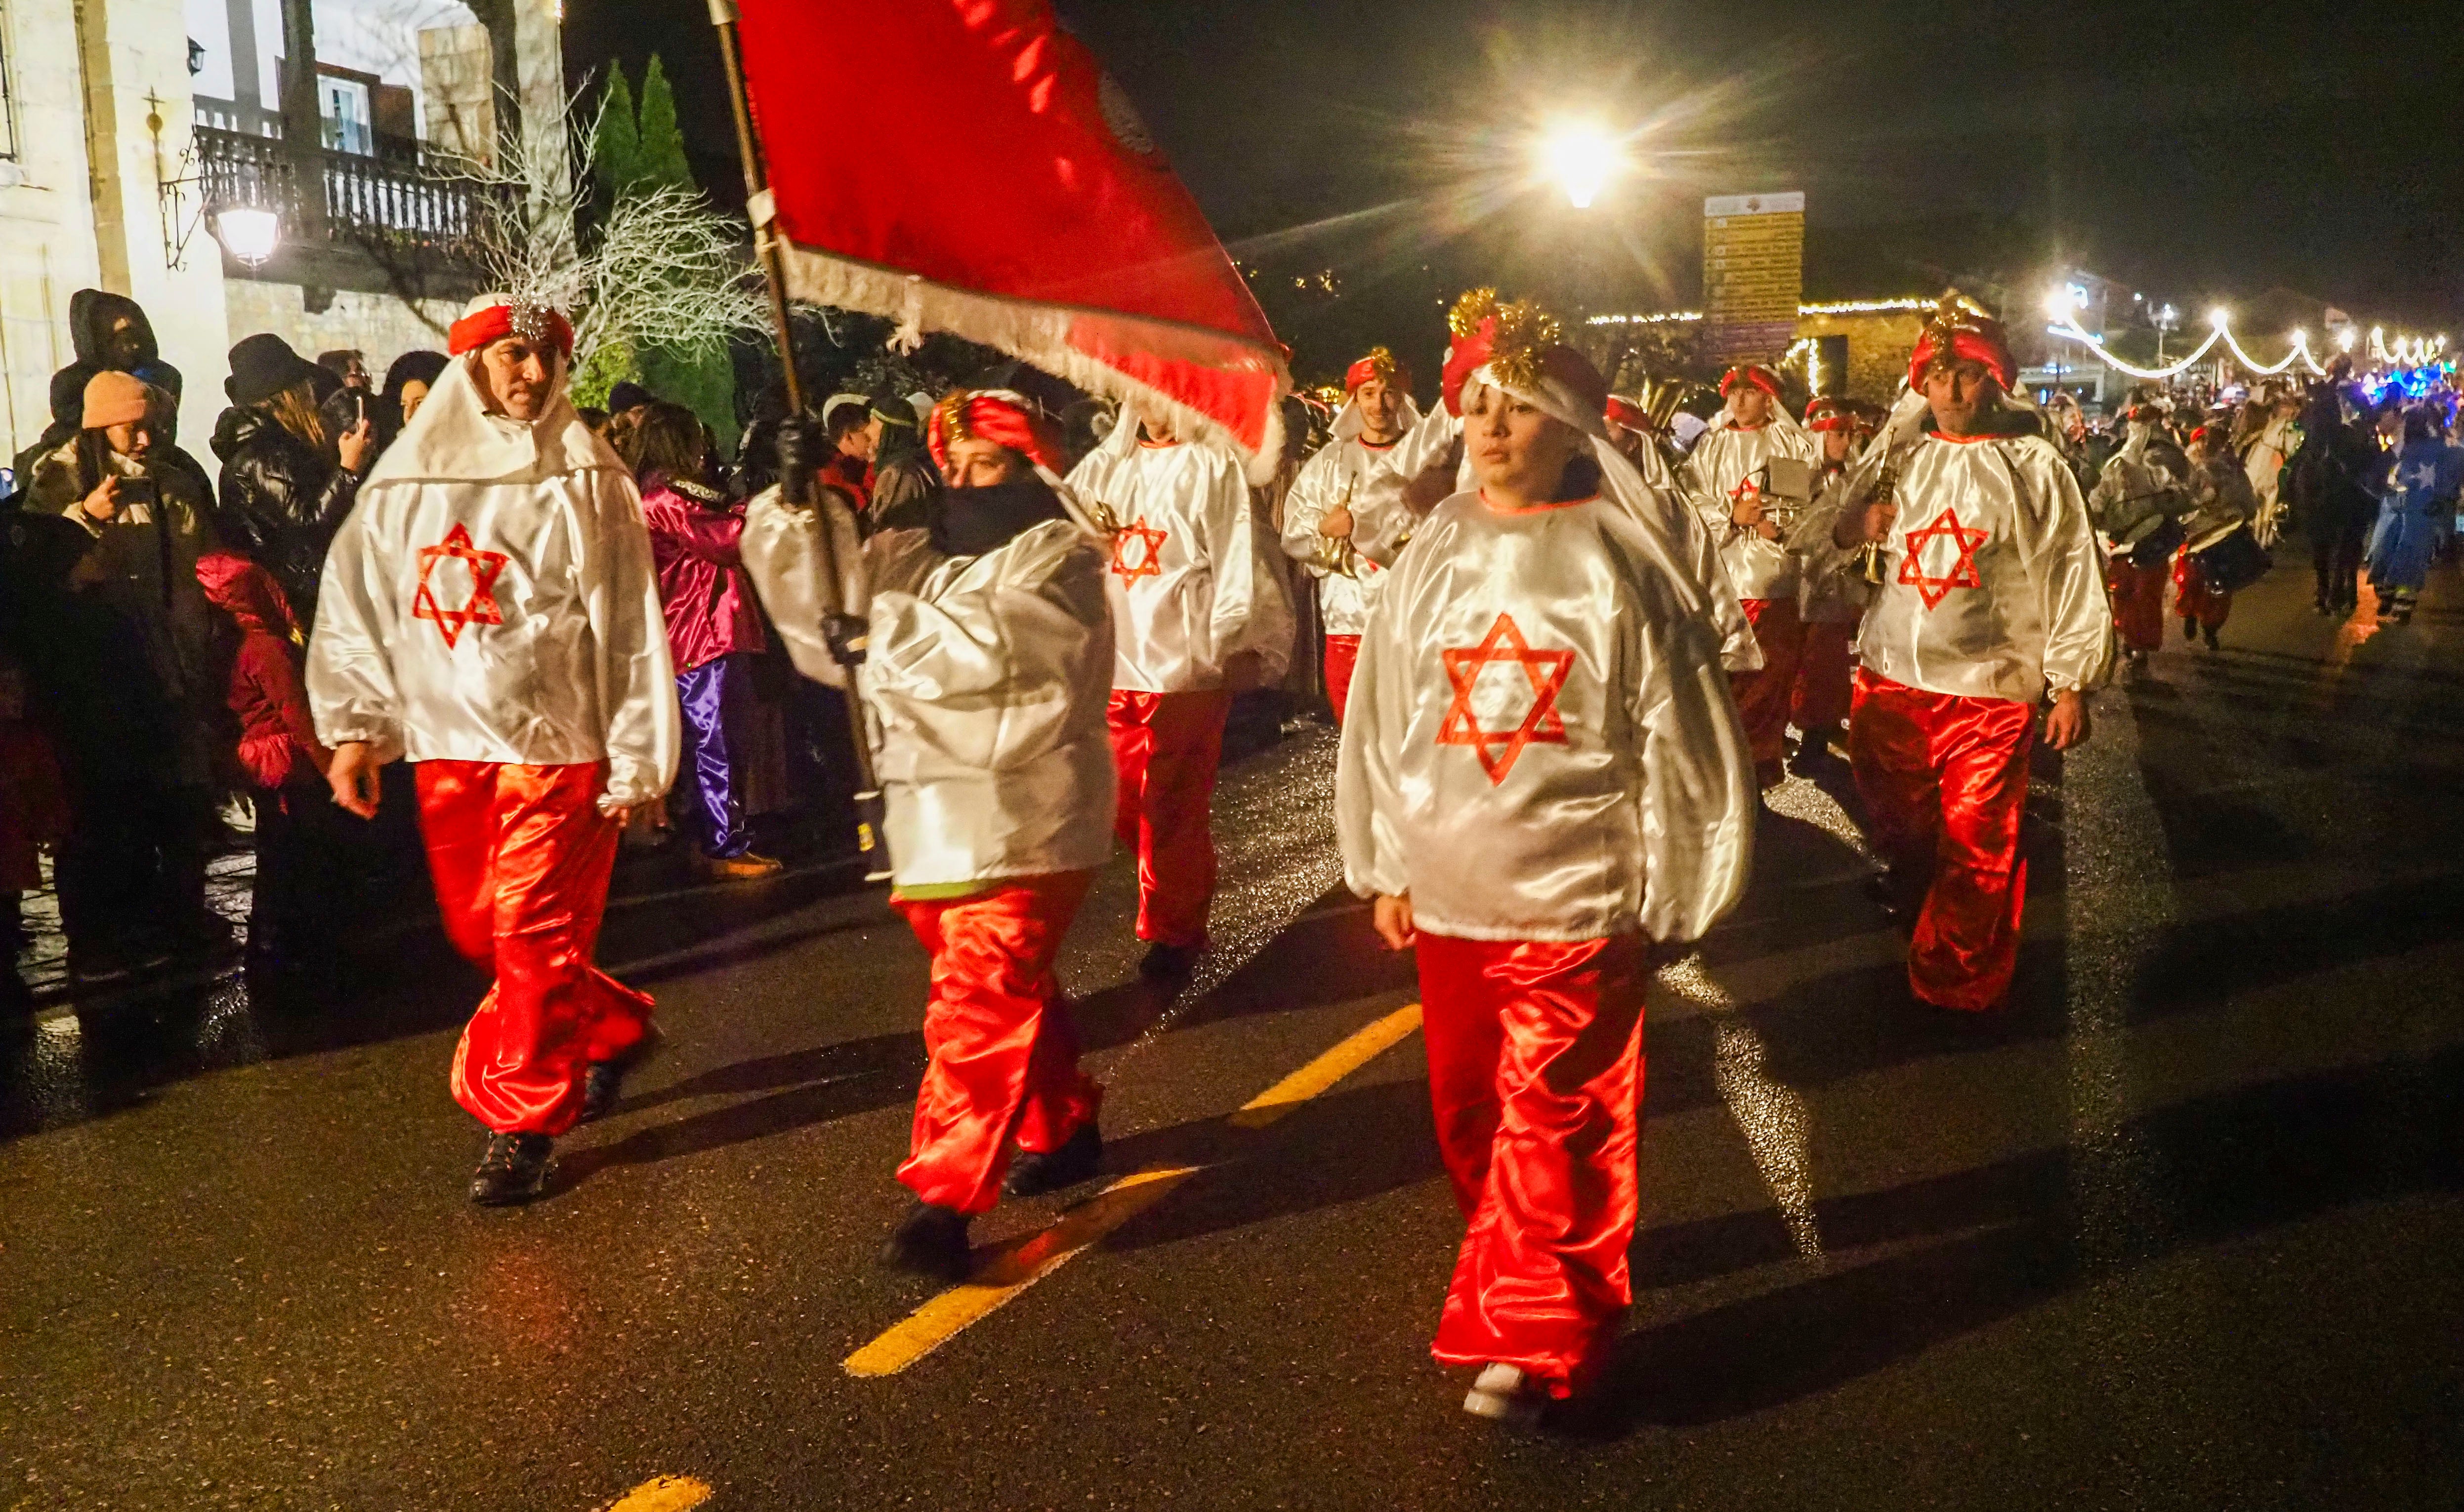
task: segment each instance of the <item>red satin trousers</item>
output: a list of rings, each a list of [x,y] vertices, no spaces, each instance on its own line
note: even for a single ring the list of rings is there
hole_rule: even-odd
[[[2120,637],[2126,649],[2153,652],[2164,645],[2165,586],[2167,575],[2165,566],[2138,567],[2125,556],[2108,559],[2104,574]]]
[[[1860,628],[1859,620],[1823,619],[1805,623],[1801,655],[1792,699],[1791,718],[1810,744],[1807,749],[1816,751],[1840,731],[1850,713],[1855,665],[1854,644]]]
[[[1859,668],[1850,737],[1852,764],[1875,841],[1902,877],[1929,878],[1909,950],[1909,981],[1915,997],[1940,1007],[1983,1012],[2003,1002],[2015,969],[2027,871],[2019,842],[2036,711],[2016,701],[1939,694],[1912,689]]]
[[[1139,909],[1136,932],[1139,939],[1184,947],[1203,946],[1217,866],[1210,826],[1210,807],[1232,695],[1227,690],[1157,693],[1116,689],[1110,697],[1109,715],[1117,777],[1116,836],[1138,855]]]
[[[1635,936],[1569,943],[1471,940],[1421,932],[1416,945],[1433,1106],[1441,1157],[1468,1225],[1431,1352],[1441,1364],[1515,1364],[1560,1398],[1583,1388],[1604,1365],[1631,1299],[1627,1258],[1639,1212],[1637,1152],[1643,1069],[1640,1038],[1648,963],[1644,942]]]
[[[1361,639],[1359,635],[1327,634],[1325,638],[1324,666],[1327,691],[1337,724],[1343,719],[1348,692],[1356,664]]]
[[[1731,690],[1742,717],[1755,765],[1767,783],[1786,756],[1785,734],[1807,634],[1793,599],[1742,601],[1765,665],[1758,670],[1730,673]]]
[[[923,1027],[930,1062],[918,1093],[908,1157],[896,1176],[924,1202],[974,1216],[994,1207],[1012,1139],[1023,1151],[1051,1151],[1097,1116],[1103,1089],[1077,1068],[1078,1049],[1067,1003],[1051,967],[1092,877],[1082,871],[1004,880],[985,892],[949,901],[892,900],[932,957],[931,988]]]
[[[591,964],[621,829],[597,809],[605,764],[526,765],[430,759],[414,766],[421,825],[444,926],[456,950],[495,977],[456,1048],[450,1084],[457,1102],[493,1131],[561,1134],[579,1118],[587,1063],[616,1058],[639,1043],[649,1030],[652,998],[613,980]]]
[[[2211,588],[2203,573],[2186,550],[2177,551],[2172,569],[2172,579],[2176,591],[2175,612],[2183,620],[2192,620],[2209,629],[2219,629],[2227,623],[2233,603],[2233,593]]]

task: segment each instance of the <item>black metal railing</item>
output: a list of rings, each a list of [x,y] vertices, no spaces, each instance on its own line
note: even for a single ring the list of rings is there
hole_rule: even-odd
[[[494,188],[453,176],[428,163],[327,151],[315,154],[321,168],[318,218],[304,214],[298,161],[282,140],[200,125],[192,127],[205,202],[210,211],[238,208],[271,210],[278,217],[285,241],[363,246],[371,242],[459,252],[466,249],[491,211]]]

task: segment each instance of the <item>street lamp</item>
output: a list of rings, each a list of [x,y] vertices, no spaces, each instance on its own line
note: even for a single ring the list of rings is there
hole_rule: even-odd
[[[213,219],[213,231],[224,249],[243,264],[253,269],[261,265],[272,256],[279,243],[279,224],[275,212],[261,208],[233,208],[221,210]]]
[[[1607,182],[1622,164],[1617,146],[1606,134],[1592,126],[1566,126],[1551,131],[1542,143],[1542,158],[1549,176],[1562,186],[1574,209],[1589,209]]]
[[[2180,318],[2178,309],[2167,301],[2153,313],[2153,323],[2157,332],[2157,365],[2162,366],[2165,360],[2165,342],[2167,335],[2178,326]]]

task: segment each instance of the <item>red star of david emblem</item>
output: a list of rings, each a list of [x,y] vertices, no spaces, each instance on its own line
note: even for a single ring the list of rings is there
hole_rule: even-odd
[[[1115,534],[1111,570],[1127,582],[1144,577],[1160,576],[1160,550],[1168,536],[1165,531],[1149,527],[1142,516]],[[1140,544],[1134,554],[1130,549],[1133,539]]]
[[[1928,612],[1955,588],[1983,588],[1975,554],[1988,538],[1988,531],[1964,526],[1953,509],[1947,508],[1929,525],[1906,533],[1905,553],[1897,579],[1901,584],[1917,587]],[[1958,554],[1947,573],[1938,577],[1926,574],[1923,559],[1928,544],[1939,538],[1953,544]]]
[[[440,545],[419,549],[420,581],[413,599],[411,617],[435,622],[450,649],[455,646],[463,629],[472,624],[501,625],[501,610],[493,593],[493,584],[510,560],[506,553],[476,551],[466,527],[456,522]],[[459,609],[442,608],[430,587],[430,577],[440,560],[455,558],[467,563],[472,576],[472,594]]]
[[[1568,734],[1555,706],[1575,657],[1572,650],[1532,650],[1509,615],[1501,613],[1477,648],[1443,650],[1442,655],[1454,694],[1435,740],[1441,744],[1472,746],[1493,785],[1503,782],[1527,744],[1538,743],[1568,744]],[[1492,664],[1518,664],[1529,684],[1533,700],[1517,728],[1495,732],[1483,728],[1470,704],[1482,669]]]

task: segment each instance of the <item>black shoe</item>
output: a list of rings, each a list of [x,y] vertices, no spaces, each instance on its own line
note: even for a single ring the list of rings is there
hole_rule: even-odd
[[[2182,623],[2185,641],[2193,643],[2198,639],[2199,629],[2198,623],[2193,619],[2185,618]]]
[[[649,1059],[659,1040],[658,1032],[653,1028],[634,1046],[621,1056],[605,1061],[590,1063],[585,1072],[583,1104],[579,1122],[594,1121],[613,1111],[621,1099],[623,1084],[627,1075]]]
[[[1097,1174],[1104,1144],[1096,1126],[1090,1122],[1083,1126],[1059,1147],[1045,1152],[1022,1152],[1012,1165],[1003,1190],[1012,1196],[1033,1196],[1072,1187]]]
[[[897,1270],[954,1284],[966,1281],[972,1269],[972,1256],[967,1235],[970,1218],[947,1207],[918,1202],[896,1227],[883,1252],[881,1263]]]
[[[1154,942],[1138,966],[1139,975],[1150,979],[1181,982],[1190,979],[1202,947],[1174,945],[1162,942]]]
[[[2220,649],[2220,644],[2217,629],[2212,626],[2202,626],[2204,638],[2210,649]]]
[[[469,1186],[470,1200],[481,1206],[500,1206],[526,1203],[541,1194],[551,1161],[553,1140],[549,1136],[532,1133],[494,1133]]]

